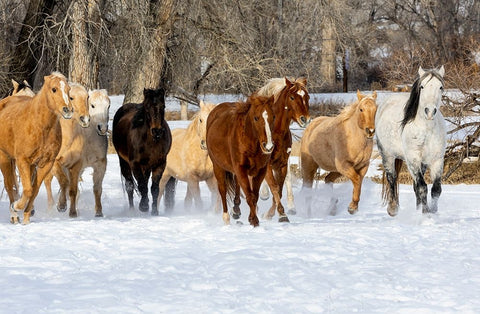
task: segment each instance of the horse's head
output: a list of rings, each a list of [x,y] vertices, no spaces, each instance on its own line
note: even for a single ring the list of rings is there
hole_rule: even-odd
[[[205,150],[207,149],[206,142],[206,127],[208,115],[215,106],[214,104],[209,103],[205,103],[202,101],[200,101],[199,106],[200,106],[200,110],[197,114],[196,118],[196,123],[197,127],[196,131],[200,139],[200,145],[201,149]]]
[[[165,131],[163,125],[165,109],[165,90],[162,88],[154,90],[150,89],[144,89],[144,99],[143,104],[145,112],[147,124],[149,128],[154,141],[158,141],[164,134]]]
[[[274,100],[274,96],[268,98],[266,97],[258,97],[250,98],[250,107],[248,112],[249,118],[252,123],[256,138],[257,138],[260,144],[260,148],[264,154],[271,154],[273,150],[274,146],[272,139],[272,134],[271,130],[273,129],[274,116],[272,108]]]
[[[103,136],[107,135],[108,127],[109,113],[110,103],[110,99],[106,90],[104,89],[99,89],[95,90],[89,90],[88,94],[89,96],[88,100],[89,104],[89,112],[93,125],[95,128],[98,135]]]
[[[285,91],[280,97],[285,97],[285,109],[288,110],[289,117],[294,120],[302,127],[306,127],[310,123],[311,119],[309,112],[309,95],[306,86],[307,81],[306,78],[300,78],[292,82],[285,77]]]
[[[73,108],[70,97],[70,88],[64,75],[58,72],[54,72],[50,75],[44,77],[44,84],[39,94],[46,93],[48,101],[48,105],[51,110],[60,114],[66,119],[72,118],[73,114]]]
[[[443,79],[445,71],[443,65],[441,67],[436,69],[430,70],[425,70],[420,67],[418,71],[419,77],[418,91],[420,95],[419,96],[419,104],[418,113],[424,115],[425,119],[429,120],[433,120],[435,116],[440,108],[442,95],[443,91],[444,79]]]
[[[35,94],[32,88],[25,79],[23,82],[19,83],[13,79],[10,81],[12,81],[13,89],[9,95],[14,96],[14,95],[19,96],[28,96],[32,97],[36,95]]]
[[[360,129],[365,131],[365,136],[370,139],[374,137],[375,131],[375,116],[377,108],[376,102],[377,94],[375,90],[372,95],[362,95],[358,89],[357,91],[358,104],[356,109],[358,118],[357,122]]]
[[[90,126],[90,117],[88,107],[88,93],[86,89],[82,85],[75,83],[69,83],[70,87],[70,97],[72,105],[73,105],[74,113],[73,117],[77,120],[81,127],[85,128]]]

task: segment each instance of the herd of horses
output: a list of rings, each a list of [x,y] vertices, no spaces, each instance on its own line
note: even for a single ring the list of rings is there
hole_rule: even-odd
[[[309,112],[309,96],[306,79],[273,78],[243,101],[222,103],[217,105],[200,103],[200,108],[187,129],[170,130],[165,118],[165,92],[164,88],[144,89],[144,102],[123,104],[113,116],[112,142],[118,154],[121,176],[128,196],[129,208],[134,209],[134,191],[140,194],[139,210],[157,216],[160,201],[163,194],[166,214],[173,210],[177,180],[187,182],[185,207],[203,208],[198,182],[205,181],[212,194],[211,207],[222,208],[224,224],[230,224],[230,216],[237,220],[241,215],[240,206],[242,194],[250,210],[248,220],[251,225],[258,226],[257,203],[262,182],[266,181],[272,194],[272,206],[263,216],[270,220],[277,211],[280,223],[289,221],[281,200],[283,188],[289,176],[289,157],[292,146],[290,125],[293,121],[305,129],[300,145],[300,162],[308,216],[312,206],[312,183],[319,168],[329,172],[325,178],[326,186],[332,190],[328,211],[335,215],[338,200],[333,196],[333,182],[342,175],[353,183],[353,195],[347,211],[352,214],[358,211],[362,182],[369,166],[375,136],[384,167],[384,176],[382,194],[389,215],[394,216],[398,213],[398,173],[404,161],[413,179],[417,208],[424,213],[436,212],[441,189],[441,179],[446,142],[446,127],[440,108],[444,82],[444,66],[429,70],[419,69],[411,93],[392,96],[380,104],[376,104],[377,94],[365,95],[357,91],[357,100],[343,109],[338,116],[311,118]],[[23,224],[29,224],[35,200],[42,182],[46,185],[49,209],[55,205],[50,183],[55,176],[61,186],[56,210],[66,211],[68,192],[70,203],[69,217],[77,217],[78,182],[84,168],[93,167],[95,216],[102,217],[102,184],[107,162],[107,136],[110,101],[106,90],[87,90],[79,84],[71,83],[59,72],[44,77],[43,87],[35,94],[27,83],[14,83],[13,93],[0,101],[0,168],[10,203],[10,223],[20,223],[18,213],[23,211]],[[430,207],[427,202],[427,187],[424,176],[428,166],[433,182]],[[152,201],[150,206],[148,187],[150,176]],[[22,188],[21,196],[17,174],[17,169]],[[292,208],[288,214],[296,214]]]

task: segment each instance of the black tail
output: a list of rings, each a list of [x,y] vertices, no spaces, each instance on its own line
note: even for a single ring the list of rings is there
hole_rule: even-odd
[[[175,204],[175,195],[177,179],[174,177],[170,177],[166,184],[164,192],[164,199],[165,207],[167,211],[171,211],[173,208]]]
[[[227,201],[233,202],[233,200],[235,196],[235,190],[236,184],[238,184],[234,175],[230,172],[225,172],[225,180],[227,197]]]

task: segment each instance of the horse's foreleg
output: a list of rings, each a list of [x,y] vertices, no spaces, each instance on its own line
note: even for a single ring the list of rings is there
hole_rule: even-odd
[[[94,169],[93,176],[93,189],[95,201],[95,217],[103,217],[102,205],[101,200],[103,190],[102,186],[107,164],[107,160],[106,158],[101,161],[96,163],[96,165],[92,168]]]
[[[15,169],[13,166],[15,163],[6,156],[4,154],[0,154],[0,169],[3,175],[4,179],[4,186],[9,198],[10,204],[12,204],[15,200],[15,190],[16,180]]]
[[[238,178],[235,178],[235,194],[234,199],[233,201],[234,205],[232,209],[232,217],[235,219],[239,219],[241,215],[241,211],[240,207],[241,201],[240,196],[241,192],[240,189],[240,185],[238,181]]]
[[[57,163],[55,163],[52,169],[51,173],[53,173],[56,177],[58,181],[60,186],[60,190],[59,197],[57,205],[57,210],[60,212],[65,212],[67,208],[67,199],[66,195],[69,188],[70,179],[69,177],[68,170],[62,167]]]
[[[258,172],[257,176],[251,178],[251,185],[249,179],[246,173],[240,172],[236,172],[240,174],[237,177],[237,181],[241,186],[245,193],[246,201],[250,208],[250,212],[248,220],[251,225],[255,227],[259,226],[259,220],[257,214],[257,205],[259,193],[260,186],[265,177],[266,172],[267,170],[267,166]]]
[[[197,210],[202,210],[203,208],[203,203],[201,198],[201,194],[199,186],[199,182],[195,180],[193,180],[188,183],[188,190],[190,190],[191,196],[195,202],[195,206]]]
[[[287,193],[287,203],[288,213],[292,212],[296,212],[295,206],[294,199],[292,184],[292,176],[290,166],[291,165],[287,164],[287,173],[285,178],[285,182]]]
[[[31,188],[31,194],[24,211],[24,215],[23,224],[29,224],[30,222],[31,211],[32,211],[34,205],[34,201],[39,191],[41,184],[46,176],[51,170],[54,163],[48,163],[42,168],[32,169],[33,167],[32,165],[31,169],[30,173],[33,173],[33,176],[31,180],[32,183]]]
[[[351,214],[355,214],[358,210],[358,204],[360,199],[361,187],[363,179],[363,176],[352,167],[348,167],[348,168],[342,170],[343,174],[344,175],[350,179],[353,185],[352,201],[350,203],[348,207],[348,212]]]
[[[230,224],[230,217],[228,211],[228,206],[226,198],[226,191],[227,193],[226,184],[226,172],[222,169],[214,164],[213,166],[214,174],[216,178],[217,182],[218,192],[220,196],[222,202],[223,210],[223,220],[226,225]]]
[[[413,179],[413,186],[416,197],[416,204],[417,210],[421,209],[423,213],[427,213],[430,211],[428,207],[427,200],[428,188],[423,175],[425,171],[423,170],[425,169],[423,165],[419,165],[413,164],[407,160],[407,166],[410,173]]]
[[[25,209],[33,194],[32,179],[32,168],[27,160],[23,159],[17,159],[17,165],[19,172],[20,177],[23,187],[23,192],[20,198],[16,201],[11,204],[10,209],[10,219],[11,223],[18,223],[19,221],[17,212]],[[29,221],[30,213],[28,213],[27,218],[27,224]]]
[[[69,192],[70,204],[69,217],[74,218],[78,216],[76,206],[78,190],[78,182],[82,165],[81,162],[77,162],[74,166],[69,169]]]
[[[166,166],[166,162],[165,160],[161,165],[152,170],[152,176],[151,192],[152,196],[152,208],[151,215],[158,216],[159,213],[158,210],[159,186],[160,181],[164,172]],[[148,177],[147,175],[147,179],[148,181]]]
[[[45,178],[44,181],[44,185],[46,190],[47,196],[47,205],[49,212],[53,208],[54,202],[54,200],[51,185],[53,179],[53,175],[51,171]]]
[[[264,218],[270,220],[274,216],[276,207],[278,206],[282,206],[282,210],[283,212],[283,207],[280,202],[280,200],[279,185],[278,185],[272,168],[271,165],[268,165],[265,177],[265,180],[270,188],[270,189],[272,193],[272,204],[269,210],[264,214]]]
[[[150,175],[150,171],[143,172],[139,163],[135,163],[133,166],[133,174],[136,180],[138,189],[140,193],[141,197],[141,199],[139,205],[139,210],[143,212],[148,212],[149,210],[148,186],[148,179]],[[158,185],[159,181],[157,181],[157,187],[156,187],[158,190]]]
[[[432,213],[436,213],[438,209],[438,200],[442,191],[441,183],[441,179],[443,171],[443,158],[441,158],[434,162],[430,165],[430,173],[431,179],[433,183],[431,191],[431,197],[432,197],[431,201],[430,212]]]
[[[398,197],[397,176],[403,162],[400,160],[395,160],[395,158],[384,155],[380,145],[379,147],[382,158],[382,162],[384,169],[384,174],[387,182],[383,181],[382,194],[383,201],[387,201],[387,213],[392,217],[397,215],[398,211]]]

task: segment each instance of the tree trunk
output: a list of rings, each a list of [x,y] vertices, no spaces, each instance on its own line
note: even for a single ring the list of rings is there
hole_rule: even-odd
[[[81,84],[88,88],[93,89],[97,87],[98,75],[98,60],[96,42],[97,44],[101,33],[99,27],[101,22],[100,17],[99,0],[75,0],[72,6],[72,12],[71,16],[72,24],[72,42],[73,48],[69,68],[69,77],[71,81]]]
[[[14,59],[10,68],[10,73],[17,73],[25,78],[29,83],[34,84],[35,73],[42,51],[42,42],[31,42],[32,38],[30,38],[33,28],[43,25],[44,21],[47,16],[51,15],[56,1],[54,0],[31,0],[28,6],[27,12],[21,29],[13,57]]]
[[[335,31],[335,27],[334,23],[331,18],[325,17],[322,24],[322,42],[320,72],[323,80],[326,85],[333,88],[336,82],[336,48]]]
[[[143,53],[139,56],[135,70],[131,73],[130,78],[127,83],[127,87],[125,93],[124,103],[139,103],[143,101],[143,88],[158,88],[162,80],[163,68],[165,66],[166,44],[171,27],[171,18],[173,10],[173,0],[163,0],[161,1],[152,1],[152,12],[150,13],[154,18],[154,26],[148,42],[142,43],[144,45]]]

